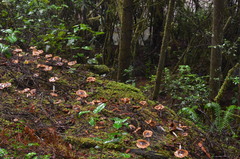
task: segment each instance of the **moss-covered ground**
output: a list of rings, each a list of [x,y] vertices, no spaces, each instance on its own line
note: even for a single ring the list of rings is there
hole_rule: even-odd
[[[22,56],[15,54],[8,60],[1,54],[0,67],[1,84],[8,82],[12,85],[0,90],[0,144],[1,156],[7,158],[25,158],[33,156],[40,158],[126,158],[175,158],[174,153],[180,146],[189,152],[187,158],[207,158],[213,155],[220,156],[224,155],[223,150],[230,149],[217,142],[212,144],[220,147],[213,147],[204,143],[209,143],[207,135],[204,131],[190,121],[186,119],[178,117],[173,110],[168,109],[167,105],[160,112],[153,108],[159,104],[164,104],[149,99],[143,94],[141,90],[130,85],[108,80],[105,77],[89,71],[89,67],[81,64],[70,66],[65,62],[62,66],[58,66],[57,62],[50,58],[45,58],[44,55],[36,56],[32,56],[30,51],[28,55],[21,52]],[[144,139],[150,142],[150,146],[142,150],[136,146],[137,139]],[[80,98],[76,93],[79,90],[84,90],[89,96]],[[38,64],[42,64],[52,66],[52,70],[48,71],[44,71]],[[146,130],[151,130],[154,134],[149,138],[144,138],[143,133]],[[95,83],[87,83],[87,77],[96,77]],[[59,80],[55,82],[49,82],[50,77],[58,77]],[[36,89],[36,93],[22,91],[27,88],[31,90]],[[139,101],[146,101],[146,106],[141,105]],[[95,110],[102,106],[106,106],[96,113]],[[128,125],[135,125],[136,129],[130,129]],[[126,121],[117,123],[118,119],[126,119]],[[129,98],[129,102],[125,103],[123,98]],[[234,148],[230,148],[233,153],[238,150]],[[51,93],[57,93],[57,97],[52,96]],[[13,60],[19,60],[15,64]],[[40,76],[34,76],[37,72]],[[140,106],[138,109],[133,106]],[[30,63],[25,61],[30,59]],[[112,69],[107,69],[108,73]],[[202,146],[198,145],[202,142]]]

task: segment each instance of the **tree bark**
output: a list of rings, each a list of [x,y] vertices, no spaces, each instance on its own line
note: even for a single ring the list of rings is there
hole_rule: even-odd
[[[118,69],[117,80],[121,82],[125,82],[128,78],[128,75],[123,76],[124,72],[124,70],[129,68],[130,63],[131,59],[131,48],[132,30],[132,25],[133,21],[132,17],[133,13],[133,0],[124,0],[123,3],[123,7],[121,21],[121,28],[120,39],[119,50],[118,65]]]
[[[210,66],[210,94],[209,96],[210,100],[213,100],[217,95],[220,88],[221,69],[222,61],[222,53],[220,47],[217,45],[222,45],[223,41],[223,20],[224,0],[214,0],[213,2],[214,6],[213,15],[213,20],[212,39],[211,57]]]
[[[164,34],[162,42],[162,44],[161,48],[159,61],[158,66],[156,77],[155,86],[154,84],[153,98],[154,100],[157,99],[159,92],[161,81],[162,73],[164,69],[164,64],[167,51],[168,44],[170,31],[171,24],[173,17],[174,10],[174,6],[175,0],[170,0],[169,3],[167,16],[164,30]]]

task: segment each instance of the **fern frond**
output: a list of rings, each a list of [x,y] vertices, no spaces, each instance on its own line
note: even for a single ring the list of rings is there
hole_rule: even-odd
[[[236,105],[232,105],[230,106],[229,106],[225,112],[223,117],[218,127],[219,132],[220,131],[226,126],[230,124],[230,121],[232,113],[237,107]]]
[[[188,107],[185,107],[180,110],[178,114],[182,113],[186,115],[189,115],[189,118],[193,120],[195,122],[196,122],[200,119],[199,118],[194,109],[197,109],[199,107],[197,106],[193,106],[192,108]]]
[[[219,104],[217,103],[211,102],[213,103],[207,103],[205,106],[205,108],[213,108],[214,111],[215,119],[213,123],[217,126],[220,124],[221,114],[221,108]]]

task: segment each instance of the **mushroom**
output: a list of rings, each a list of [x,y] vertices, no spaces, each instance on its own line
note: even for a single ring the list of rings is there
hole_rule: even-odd
[[[68,60],[66,59],[62,59],[63,64],[64,63],[68,63]]]
[[[178,137],[174,131],[175,129],[176,131],[176,126],[174,122],[172,122],[169,126],[169,130],[170,128],[169,132],[173,132],[171,133],[176,137]]]
[[[143,149],[147,148],[150,144],[148,141],[141,139],[137,140],[137,144],[136,142],[137,147]]]
[[[78,113],[79,111],[80,113],[81,107],[78,105],[74,105],[73,108],[74,111]]]
[[[142,105],[142,111],[145,109],[143,107],[148,105],[146,101],[140,101],[140,105]]]
[[[146,138],[149,143],[149,138],[153,136],[152,135],[153,132],[149,130],[145,130],[143,133],[144,138]]]
[[[162,117],[162,111],[164,108],[165,107],[161,104],[158,105],[153,108],[159,112],[159,116]]]
[[[140,127],[139,127],[132,133],[137,133],[137,131],[138,131],[142,128]]]
[[[72,66],[74,65],[78,62],[76,61],[71,61],[67,63],[69,64],[67,65]]]
[[[128,98],[121,98],[121,100],[124,104],[125,108],[126,111],[127,109],[127,104],[130,103],[130,99]]]
[[[136,127],[133,125],[128,125],[130,130],[133,131]]]
[[[93,88],[92,83],[96,82],[95,81],[95,78],[93,77],[88,77],[87,80],[87,82],[91,84],[91,91],[93,94]]]
[[[186,157],[188,155],[188,151],[183,149],[181,149],[181,145],[180,143],[179,148],[174,154],[176,157],[181,158]]]
[[[53,83],[57,81],[59,80],[58,77],[51,77],[49,80],[49,82]],[[55,90],[55,85],[53,84],[53,94]]]
[[[45,58],[51,58],[52,56],[52,54],[47,54],[46,53]]]
[[[57,56],[53,57],[53,60],[56,61],[60,62],[62,59],[61,57]]]
[[[44,71],[48,71],[52,70],[52,66],[45,66],[44,69]]]
[[[82,98],[84,98],[88,97],[87,93],[83,90],[78,90],[76,93],[76,95]]]

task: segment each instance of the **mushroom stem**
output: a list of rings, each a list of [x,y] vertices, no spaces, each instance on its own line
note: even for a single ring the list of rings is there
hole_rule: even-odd
[[[53,85],[53,94],[55,90],[55,85]]]
[[[93,93],[93,87],[91,82],[91,93]]]
[[[175,132],[172,131],[173,135],[176,137],[178,137]]]

